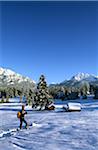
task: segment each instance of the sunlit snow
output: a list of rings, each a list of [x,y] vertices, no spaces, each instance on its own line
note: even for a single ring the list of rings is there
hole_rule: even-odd
[[[90,99],[86,100],[77,100],[74,102],[80,102],[83,109],[79,112],[65,112],[61,110],[62,106],[66,105],[64,101],[61,105],[61,102],[57,102],[56,105],[56,110],[54,111],[32,111],[32,107],[26,106],[26,109],[28,113],[26,116],[26,120],[30,123],[33,123],[33,126],[27,128],[29,129],[25,130],[27,129],[23,129],[20,131],[15,131],[15,129],[17,129],[19,125],[19,120],[17,119],[17,115],[16,115],[18,110],[21,109],[21,103],[19,103],[19,99],[11,99],[11,103],[1,104],[0,105],[0,149],[3,150],[97,150],[98,148],[98,100],[94,100]]]

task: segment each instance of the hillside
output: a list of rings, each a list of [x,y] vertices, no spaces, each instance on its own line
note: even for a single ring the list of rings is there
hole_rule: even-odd
[[[81,84],[85,82],[86,82],[92,85],[98,85],[98,77],[97,76],[86,73],[79,73],[77,74],[70,79],[71,80],[66,80],[58,84],[60,87],[60,85],[65,86],[72,87],[70,86],[77,87],[81,86]]]
[[[27,90],[33,90],[33,89],[35,86],[35,81],[34,81],[31,79],[27,77],[25,77],[9,69],[1,68],[0,69],[0,87],[3,88],[9,87],[12,88],[18,88],[18,89],[26,91]]]

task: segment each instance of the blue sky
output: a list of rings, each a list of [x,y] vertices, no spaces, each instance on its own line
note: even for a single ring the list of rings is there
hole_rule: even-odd
[[[19,2],[0,2],[1,10],[1,15],[0,22],[1,28],[1,36],[0,40],[1,46],[0,52],[1,56],[0,66],[11,69],[25,76],[27,76],[37,81],[38,81],[40,75],[43,74],[46,76],[48,83],[55,82],[60,82],[71,77],[79,72],[89,73],[97,75],[97,71],[98,63],[97,59],[98,37],[98,32],[97,28],[98,22],[98,2],[69,2],[65,1],[61,2],[60,1],[56,2],[41,2],[43,1],[37,2],[32,1],[30,2],[24,2],[17,1]]]

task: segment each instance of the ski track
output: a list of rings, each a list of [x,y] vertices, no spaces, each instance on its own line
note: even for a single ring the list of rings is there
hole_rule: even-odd
[[[29,111],[29,107],[27,110],[28,110],[28,114],[25,119],[29,122],[35,122],[35,124],[33,127],[29,127],[27,130],[23,129],[23,130],[6,134],[9,128],[10,129],[16,129],[19,125],[19,121],[17,118],[16,114],[17,112],[17,107],[20,107],[21,104],[16,102],[17,104],[11,104],[10,106],[10,110],[5,111],[9,104],[5,104],[5,105],[0,104],[0,108],[5,108],[5,110],[0,110],[0,136],[1,134],[0,141],[0,149],[3,150],[97,150],[98,148],[98,101],[96,100],[92,100],[88,101],[82,100],[81,105],[82,103],[82,110],[79,112],[58,112],[50,111],[52,112],[45,111],[39,112],[33,111]],[[13,106],[17,105],[16,110],[16,111],[13,111]],[[5,135],[3,137],[2,135],[5,131]],[[12,111],[11,109],[12,106]]]

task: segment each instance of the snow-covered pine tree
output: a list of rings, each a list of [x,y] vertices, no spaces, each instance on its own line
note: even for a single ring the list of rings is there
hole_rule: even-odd
[[[39,83],[37,84],[37,88],[35,93],[33,106],[31,107],[36,107],[34,108],[39,107],[39,110],[42,110],[42,108],[45,108],[45,110],[49,103],[49,96],[47,84],[45,78],[44,74],[43,76],[42,74],[39,79]]]

